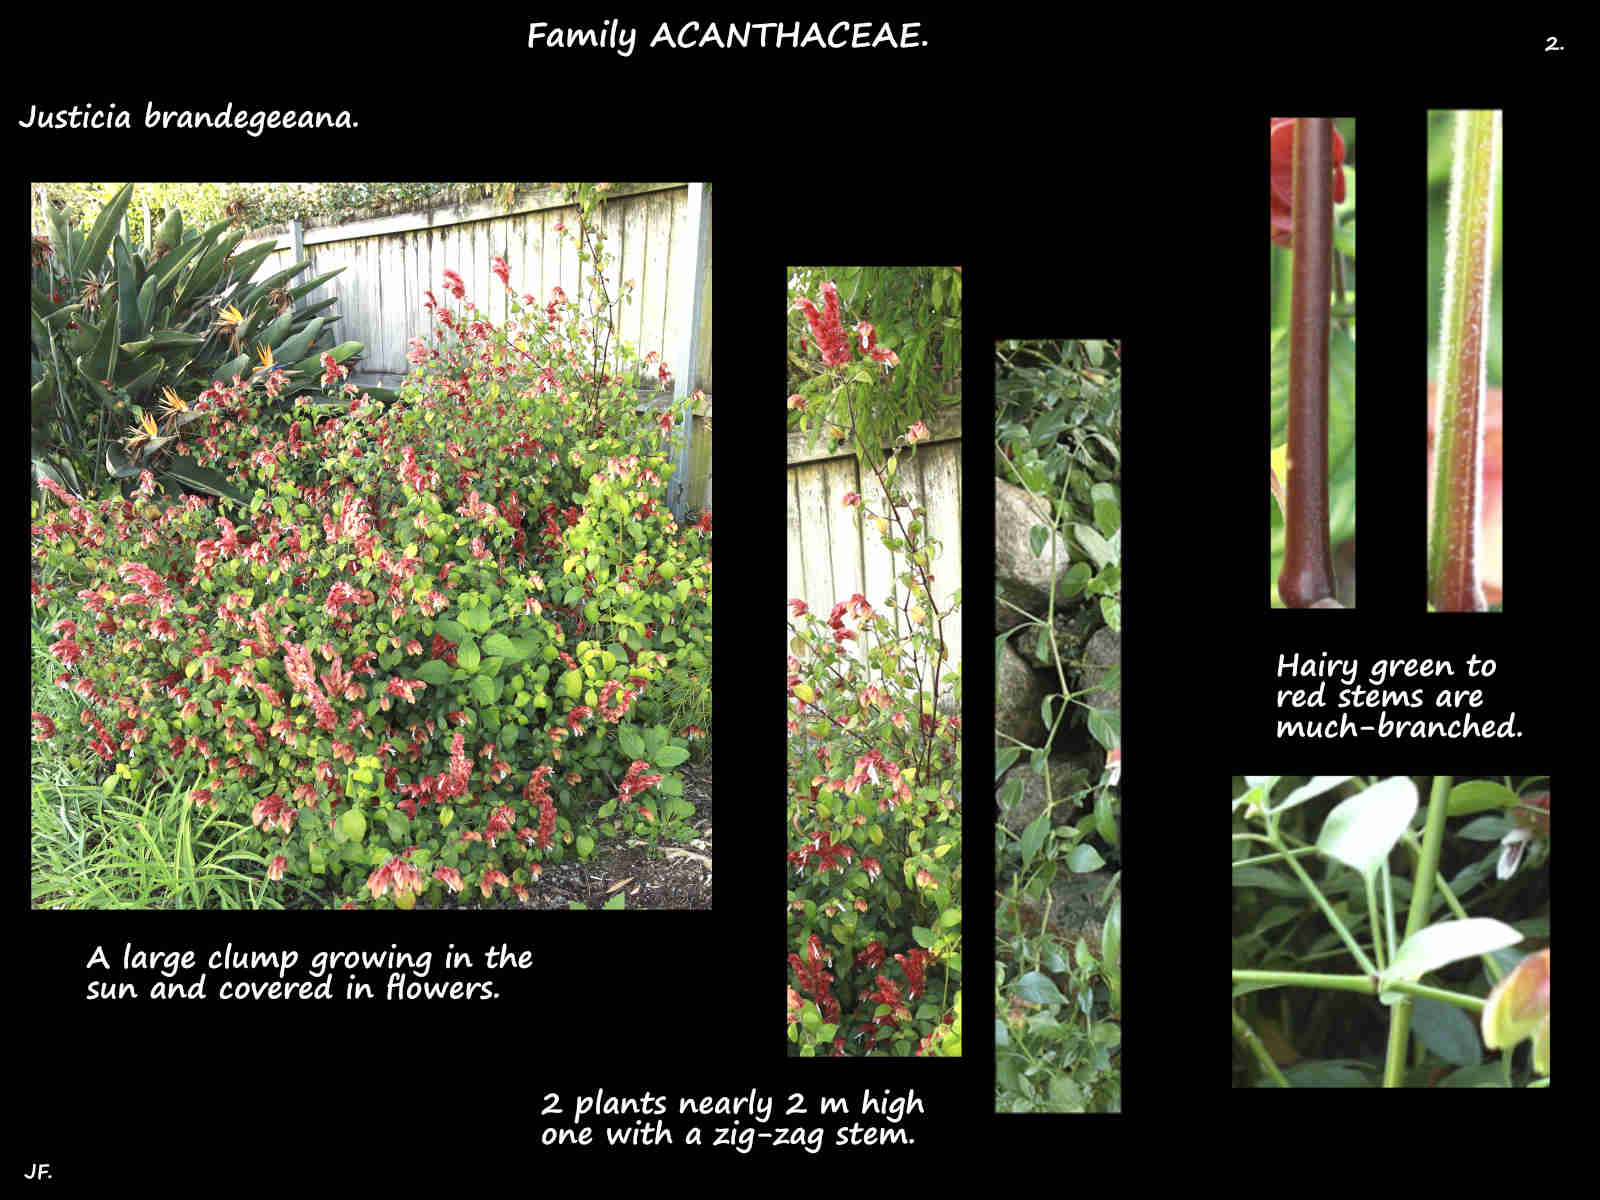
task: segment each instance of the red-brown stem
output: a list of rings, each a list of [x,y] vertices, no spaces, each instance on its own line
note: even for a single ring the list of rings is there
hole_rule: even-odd
[[[1335,596],[1329,525],[1328,460],[1328,390],[1331,275],[1333,134],[1330,118],[1297,118],[1295,124],[1293,187],[1293,266],[1285,555],[1278,582],[1280,596],[1288,608],[1306,608]]]

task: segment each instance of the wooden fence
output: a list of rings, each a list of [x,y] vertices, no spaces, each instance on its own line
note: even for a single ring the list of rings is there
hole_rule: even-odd
[[[808,448],[806,435],[791,433],[787,445],[787,515],[788,597],[803,599],[811,610],[825,618],[835,603],[860,592],[876,610],[884,610],[891,588],[899,592],[902,607],[907,597],[895,578],[909,566],[901,555],[890,554],[874,527],[862,519],[860,509],[841,507],[843,497],[854,490],[875,513],[887,508],[874,475],[861,469],[852,451],[839,452],[820,439],[815,450]],[[927,533],[942,542],[941,554],[932,565],[935,601],[942,613],[962,581],[961,532],[961,405],[941,409],[929,424],[933,437],[903,459],[898,481],[914,502],[926,508]],[[960,665],[962,644],[960,612],[942,626],[949,652],[948,668]]]
[[[363,342],[363,353],[350,378],[363,385],[397,387],[408,372],[407,352],[412,338],[430,339],[435,325],[423,307],[429,289],[440,303],[452,302],[443,285],[442,271],[454,270],[482,315],[495,323],[507,318],[511,298],[490,269],[495,256],[507,261],[511,287],[544,305],[557,285],[582,305],[589,286],[573,233],[577,212],[557,186],[520,195],[508,210],[492,200],[322,226],[292,222],[288,230],[242,242],[236,254],[261,241],[275,240],[281,248],[264,261],[255,278],[265,278],[304,258],[312,264],[288,285],[293,287],[342,266],[347,269],[308,295],[304,304],[337,298],[335,340]],[[682,397],[699,388],[707,397],[690,420],[670,499],[675,513],[711,507],[712,317],[710,189],[699,183],[619,183],[609,192],[600,225],[615,261],[606,279],[613,290],[620,280],[635,280],[631,303],[621,304],[616,337],[642,355],[654,349],[673,371],[673,395]],[[569,230],[565,238],[555,230],[559,222]]]

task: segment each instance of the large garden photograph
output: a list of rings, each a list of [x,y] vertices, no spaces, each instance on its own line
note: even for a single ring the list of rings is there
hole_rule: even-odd
[[[709,184],[269,185],[32,184],[31,289],[32,896],[34,908],[707,908],[711,905],[712,580]]]

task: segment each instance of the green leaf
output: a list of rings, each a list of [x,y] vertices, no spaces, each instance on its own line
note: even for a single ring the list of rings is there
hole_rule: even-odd
[[[653,756],[653,762],[660,767],[667,768],[678,766],[689,758],[690,754],[686,748],[668,745],[660,748]]]
[[[1108,965],[1114,969],[1120,961],[1121,937],[1121,900],[1120,893],[1112,903],[1104,924],[1102,944],[1102,955]]]
[[[1095,523],[1100,533],[1107,538],[1111,537],[1121,526],[1120,507],[1114,500],[1097,500],[1094,505]]]
[[[1066,602],[1071,600],[1081,592],[1091,577],[1093,573],[1088,563],[1081,561],[1073,564],[1057,579],[1054,589],[1055,600],[1058,612]]]
[[[340,817],[340,828],[347,838],[354,841],[361,841],[366,831],[367,825],[365,818],[360,810],[351,808]]]
[[[1015,805],[1020,798],[1022,793],[1023,783],[1022,779],[1014,775],[1002,786],[999,796],[999,805],[1002,810],[1008,810]]]
[[[1482,1058],[1478,1032],[1470,1018],[1459,1008],[1425,997],[1417,997],[1414,1002],[1412,1017],[1412,1031],[1425,1047],[1445,1061],[1459,1067],[1480,1065]]]
[[[1393,849],[1416,813],[1418,801],[1415,785],[1407,777],[1391,777],[1342,802],[1329,813],[1316,843],[1322,852],[1343,862],[1370,879]]]
[[[1043,525],[1035,525],[1030,530],[1029,534],[1030,548],[1035,558],[1040,557],[1048,539],[1050,530]]]
[[[488,654],[502,657],[517,662],[525,660],[529,655],[510,638],[499,632],[489,633],[483,643],[483,650]]]
[[[1104,860],[1092,846],[1086,843],[1080,843],[1069,852],[1066,860],[1068,868],[1075,873],[1084,873],[1097,870],[1105,865]]]
[[[128,182],[102,209],[90,233],[86,236],[78,253],[74,258],[69,269],[73,280],[91,272],[98,275],[102,267],[102,260],[121,221],[134,191],[134,185]]]
[[[568,699],[578,699],[582,689],[582,673],[575,669],[565,673],[563,680],[563,686]]]
[[[1427,972],[1459,960],[1485,954],[1523,941],[1523,935],[1511,926],[1491,918],[1470,918],[1465,920],[1446,921],[1424,928],[1404,941],[1382,978],[1383,983],[1399,980],[1414,982]]]
[[[1032,971],[1021,976],[1017,981],[1015,993],[1018,998],[1026,1002],[1047,1005],[1057,1005],[1065,1003],[1066,999],[1049,976],[1039,971]]]
[[[1120,743],[1120,713],[1106,709],[1089,709],[1087,723],[1090,734],[1101,746],[1109,750],[1117,747]]]
[[[433,686],[444,687],[450,680],[450,669],[444,661],[437,659],[432,659],[422,664],[417,670],[416,677],[421,679]]]
[[[1050,832],[1050,815],[1048,810],[1039,814],[1029,825],[1024,832],[1020,846],[1024,867],[1030,865]]]
[[[1111,544],[1092,526],[1079,523],[1072,525],[1072,532],[1084,550],[1089,556],[1098,570],[1117,560],[1117,554]]]
[[[477,703],[484,706],[494,703],[496,689],[493,677],[486,674],[480,674],[473,678],[470,685],[471,694]]]
[[[1118,832],[1111,791],[1103,788],[1098,794],[1095,811],[1095,824],[1100,836],[1112,846],[1118,845]]]
[[[1281,803],[1273,807],[1273,811],[1281,814],[1303,803],[1337,787],[1348,781],[1354,776],[1314,776],[1305,784],[1289,793]]]
[[[469,637],[458,647],[457,656],[458,665],[463,669],[469,672],[476,672],[481,663],[481,654],[475,641]],[[472,610],[475,612],[483,610]]]
[[[1449,816],[1457,816],[1481,811],[1510,808],[1516,804],[1516,794],[1501,784],[1489,781],[1473,781],[1453,786],[1449,794],[1447,803]]]
[[[639,760],[645,758],[645,746],[639,735],[632,726],[619,726],[618,735],[619,744],[625,756],[631,760]]]

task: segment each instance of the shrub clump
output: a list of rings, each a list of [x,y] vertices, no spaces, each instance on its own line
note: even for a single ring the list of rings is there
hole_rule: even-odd
[[[198,460],[254,487],[248,511],[196,496],[158,498],[149,472],[130,498],[91,505],[45,481],[60,507],[35,512],[33,600],[53,634],[60,684],[84,701],[74,754],[136,782],[159,779],[187,788],[190,801],[251,819],[247,852],[268,880],[285,880],[349,906],[412,906],[471,888],[527,898],[545,863],[593,853],[599,836],[658,836],[690,813],[676,768],[700,729],[668,727],[670,695],[686,676],[709,678],[711,659],[710,517],[681,530],[664,506],[676,414],[639,416],[628,377],[609,370],[596,344],[605,313],[582,314],[558,289],[546,305],[513,293],[505,325],[487,323],[468,302],[455,312],[427,297],[438,324],[433,339],[412,345],[413,372],[390,407],[341,382],[345,369],[324,358],[326,402],[303,396],[287,412],[257,405],[284,384],[277,372],[206,389],[183,436]],[[460,279],[446,271],[446,287],[464,302]]]

